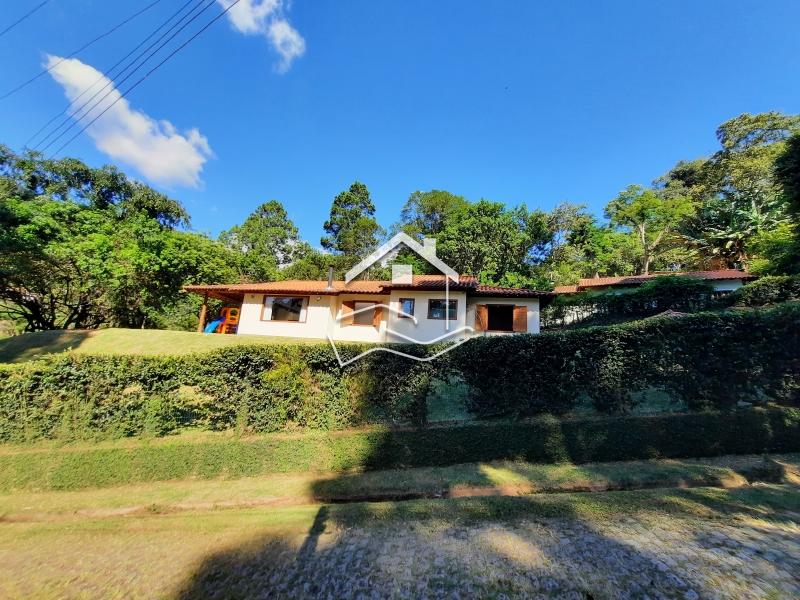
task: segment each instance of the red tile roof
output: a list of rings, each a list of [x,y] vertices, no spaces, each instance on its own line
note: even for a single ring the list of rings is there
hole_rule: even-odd
[[[557,293],[573,293],[591,288],[614,286],[630,286],[639,285],[654,278],[664,276],[680,276],[705,280],[715,280],[754,279],[754,276],[746,272],[734,269],[726,269],[722,270],[683,272],[657,273],[646,275],[624,276],[589,278],[580,279],[578,285],[568,286],[557,286],[553,291]]]
[[[553,295],[553,293],[528,289],[518,288],[512,288],[496,286],[477,285],[474,291],[469,295],[482,296],[511,297],[544,297]]]
[[[555,286],[553,290],[554,293],[574,293],[578,291],[578,285],[565,285],[563,286]]]
[[[298,294],[332,295],[347,294],[388,294],[392,289],[445,290],[445,275],[414,275],[411,284],[395,284],[390,281],[380,280],[355,280],[347,284],[341,280],[334,280],[330,289],[326,281],[308,280],[290,280],[256,283],[209,285],[189,285],[182,287],[185,291],[198,294],[207,294],[211,297],[227,301],[240,301],[245,293]],[[465,291],[473,295],[485,295],[516,297],[530,297],[549,296],[550,292],[543,292],[531,290],[478,285],[476,277],[461,275],[458,283],[450,281],[450,289],[456,291]]]

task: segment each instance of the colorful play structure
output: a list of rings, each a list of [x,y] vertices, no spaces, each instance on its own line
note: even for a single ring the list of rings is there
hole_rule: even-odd
[[[220,312],[219,316],[211,321],[204,329],[205,333],[235,334],[238,326],[240,312],[240,308],[230,307],[225,307]]]

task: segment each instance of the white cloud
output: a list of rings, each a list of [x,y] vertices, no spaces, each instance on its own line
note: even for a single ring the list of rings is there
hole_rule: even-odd
[[[280,55],[281,59],[276,68],[280,72],[286,72],[295,59],[303,55],[305,51],[305,41],[298,31],[291,26],[284,16],[285,0],[239,0],[238,4],[233,4],[235,0],[216,0],[224,8],[232,7],[228,13],[228,17],[235,29],[244,34],[251,35],[262,35],[268,40],[275,51]]]
[[[302,56],[305,50],[305,41],[295,29],[291,27],[287,21],[280,19],[272,22],[269,27],[268,36],[274,47],[281,57],[281,61],[277,68],[281,72],[288,70],[295,58]]]
[[[79,122],[73,129],[86,125],[106,108],[110,107],[98,120],[88,127],[86,132],[94,141],[98,149],[117,161],[133,167],[148,179],[154,182],[168,185],[175,184],[197,188],[201,184],[200,175],[205,163],[213,154],[206,138],[195,127],[180,134],[173,124],[165,120],[157,121],[141,111],[132,109],[129,102],[123,98],[112,82],[95,69],[77,59],[65,59],[55,56],[48,55],[45,67],[51,69],[50,74],[64,89],[66,97],[74,104],[70,108],[70,113],[74,112],[98,90],[109,84],[83,109],[74,116]],[[111,92],[93,110],[88,108],[109,92]],[[90,86],[91,92],[77,98]]]

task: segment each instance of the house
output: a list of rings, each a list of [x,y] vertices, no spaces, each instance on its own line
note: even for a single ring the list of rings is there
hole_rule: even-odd
[[[644,283],[657,277],[668,276],[680,276],[708,281],[713,286],[715,295],[721,295],[736,290],[749,280],[755,279],[755,276],[743,271],[734,269],[724,269],[724,270],[680,272],[657,273],[646,275],[603,277],[580,279],[578,285],[557,286],[553,289],[555,294],[569,294],[590,291],[598,291],[615,290],[624,291],[634,289]]]
[[[183,290],[240,307],[237,334],[248,334],[361,342],[409,342],[428,343],[441,339],[454,340],[476,335],[519,333],[539,333],[539,309],[554,295],[550,292],[480,285],[472,276],[420,275],[401,273],[392,280],[293,280],[225,285],[187,285]]]

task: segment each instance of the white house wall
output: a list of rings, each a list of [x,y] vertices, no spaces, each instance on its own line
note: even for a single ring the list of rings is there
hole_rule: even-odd
[[[733,291],[743,286],[742,279],[734,279],[732,280],[717,280],[711,281],[713,287],[715,292],[720,292]]]
[[[308,298],[305,322],[275,321],[262,321],[262,310],[265,294],[246,294],[243,300],[237,333],[286,337],[295,337],[325,339],[326,333],[332,322],[332,307],[336,297],[328,295],[314,296],[316,295],[306,296]]]
[[[498,297],[470,297],[467,304],[466,325],[475,329],[475,324],[476,306],[489,304],[500,305],[523,306],[527,306],[527,333],[540,333],[540,307],[538,298],[520,298]],[[511,332],[477,332],[472,335],[495,335],[493,334],[505,335]]]
[[[358,342],[381,342],[385,340],[386,319],[388,311],[384,308],[379,328],[366,325],[347,325],[335,320],[341,316],[343,303],[347,301],[364,302],[374,302],[382,304],[387,303],[388,296],[378,295],[352,294],[348,295],[343,294],[334,298],[334,309],[332,333],[335,340]]]
[[[465,292],[449,292],[450,300],[457,300],[456,319],[449,322],[449,329],[446,329],[446,321],[438,319],[428,319],[428,301],[432,299],[445,299],[445,291],[426,291],[392,290],[389,297],[390,306],[397,311],[401,310],[400,298],[413,298],[415,302],[414,316],[417,321],[416,325],[412,319],[402,318],[392,311],[388,325],[390,329],[402,335],[388,335],[386,341],[395,342],[409,342],[401,336],[407,336],[419,342],[428,342],[436,339],[448,333],[463,328],[466,323],[467,301]],[[446,337],[446,339],[459,339],[464,337],[464,333]]]
[[[237,333],[286,337],[308,338],[324,340],[329,331],[335,340],[357,342],[406,342],[401,336],[390,335],[390,329],[421,342],[428,342],[441,337],[449,331],[455,331],[467,326],[475,328],[475,305],[480,304],[490,304],[523,305],[527,307],[528,333],[539,333],[539,300],[535,298],[521,298],[467,297],[463,291],[450,292],[450,299],[457,301],[456,320],[449,323],[450,329],[446,329],[444,320],[428,319],[428,300],[433,299],[445,299],[444,291],[415,291],[393,290],[390,295],[308,295],[304,322],[270,321],[261,320],[265,294],[246,294],[243,300]],[[400,310],[400,298],[414,298],[417,325],[410,319],[401,318],[395,312],[384,309],[380,327],[352,325],[344,325],[336,319],[341,315],[342,306],[345,301],[371,301],[389,305],[396,310]],[[468,334],[461,333],[446,339],[458,339]]]

